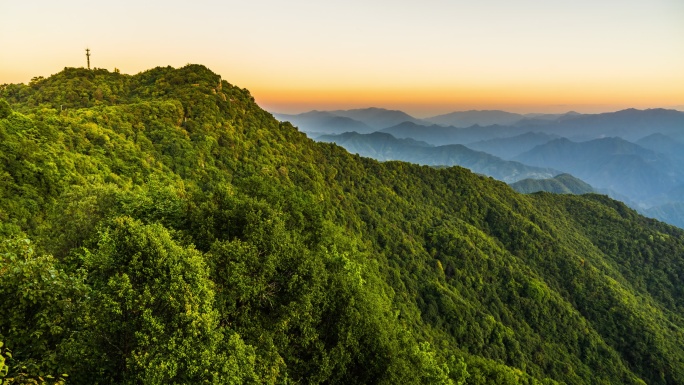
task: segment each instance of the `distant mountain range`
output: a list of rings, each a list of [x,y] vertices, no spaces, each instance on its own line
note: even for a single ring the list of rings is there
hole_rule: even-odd
[[[363,123],[378,130],[404,122],[412,122],[418,124],[429,124],[429,122],[413,117],[404,112],[396,110],[391,110],[379,108],[367,108],[363,109],[339,110],[329,112],[335,115],[352,119]]]
[[[565,116],[539,130],[547,133],[554,134],[577,140],[586,140],[604,137],[620,137],[626,140],[635,141],[650,135],[658,133],[670,136],[679,140],[684,138],[684,113],[679,111],[662,109],[650,109],[644,110],[628,109],[610,113]]]
[[[546,143],[515,157],[514,160],[537,167],[550,167],[565,171],[580,178],[597,188],[608,189],[629,197],[636,202],[645,204],[660,194],[664,194],[684,182],[684,170],[675,162],[665,155],[649,150],[620,138],[606,138],[583,142],[574,142],[562,137]]]
[[[400,160],[434,166],[459,165],[509,183],[528,178],[546,179],[562,173],[569,173],[594,187],[599,192],[625,202],[641,212],[673,224],[684,224],[684,212],[679,205],[684,203],[684,112],[664,109],[637,110],[633,109],[597,114],[583,114],[572,112],[561,114],[517,114],[498,110],[480,111],[459,111],[424,119],[418,119],[400,111],[377,108],[350,110],[316,111],[295,115],[274,114],[277,119],[290,121],[314,139],[336,142],[351,152],[381,160]],[[556,189],[563,190],[556,181],[538,182],[546,185],[545,191]]]
[[[318,137],[319,141],[335,143],[350,152],[383,161],[394,160],[400,160],[423,165],[438,166],[451,166],[458,165],[469,169],[474,172],[495,178],[509,183],[528,178],[550,178],[560,172],[549,168],[528,166],[514,161],[507,161],[495,156],[482,152],[473,150],[461,145],[432,146],[426,143],[409,139],[398,139],[386,133],[377,132],[369,134],[349,133],[338,135],[327,135]]]
[[[311,111],[306,113],[294,115],[280,114],[274,114],[274,117],[282,121],[288,121],[303,131],[313,135],[333,134],[353,131],[361,133],[367,133],[375,131],[375,129],[363,122],[347,117],[336,115],[330,112],[322,111]]]
[[[558,120],[564,118],[582,115],[573,111],[561,114],[536,113],[524,114],[513,113],[499,110],[470,110],[468,111],[458,111],[423,119],[428,122],[444,126],[450,126],[458,128],[467,128],[473,126],[488,126],[501,125],[505,126],[516,125],[527,125],[542,124]]]
[[[669,136],[659,133],[655,133],[637,141],[636,144],[653,151],[668,155],[674,160],[678,162],[684,162],[684,142],[675,139]]]
[[[641,211],[643,215],[649,216],[660,220],[664,222],[672,224],[681,228],[684,228],[684,202],[670,202],[661,205],[652,207]]]
[[[431,123],[444,126],[450,126],[462,128],[470,127],[474,125],[511,125],[525,119],[525,115],[497,110],[471,110],[469,111],[459,111],[446,114],[440,115],[425,119]]]
[[[659,109],[647,110],[635,110],[631,109],[611,113],[586,115],[576,114],[565,114],[551,120],[527,119],[511,125],[472,126],[464,128],[449,126],[426,126],[404,123],[381,130],[399,138],[412,138],[434,144],[448,144],[455,143],[466,144],[478,141],[517,136],[529,132],[540,132],[570,139],[576,141],[583,141],[607,137],[619,137],[631,141],[636,141],[650,135],[657,134],[666,135],[676,140],[684,141],[684,113],[679,111]]]
[[[505,159],[513,159],[514,157],[532,149],[537,146],[559,138],[557,135],[552,135],[544,133],[534,132],[529,132],[512,137],[498,138],[484,140],[467,144],[468,147],[479,151],[483,151]]]
[[[364,109],[345,110],[327,111],[312,111],[300,114],[291,115],[287,114],[273,114],[275,118],[281,121],[288,121],[311,136],[317,136],[327,134],[340,134],[346,132],[370,133],[378,130],[405,122],[411,122],[417,124],[430,124],[427,122],[413,117],[401,111],[376,108],[368,108]]]
[[[510,184],[513,189],[521,193],[533,193],[542,191],[560,194],[574,194],[579,195],[589,193],[595,193],[596,191],[592,186],[577,178],[576,178],[569,174],[563,173],[552,178],[542,179],[526,179]]]
[[[509,113],[502,111],[474,111],[456,112],[425,119],[418,119],[400,111],[377,108],[330,111],[313,111],[297,115],[273,114],[277,119],[290,121],[304,132],[322,134],[338,134],[349,131],[364,133],[379,131],[387,132],[398,138],[409,138],[425,141],[434,145],[453,144],[464,144],[497,138],[517,136],[529,132],[541,132],[551,135],[561,136],[576,141],[583,141],[605,137],[619,137],[631,141],[636,141],[653,134],[661,134],[684,142],[684,112],[674,110],[658,109],[639,110],[631,109],[608,113],[596,114],[580,114],[573,112],[562,114],[532,114],[524,115]],[[450,122],[449,117],[455,117]]]

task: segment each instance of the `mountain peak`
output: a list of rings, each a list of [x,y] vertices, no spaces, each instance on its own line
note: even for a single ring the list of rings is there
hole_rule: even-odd
[[[508,125],[513,124],[523,119],[524,115],[498,110],[470,110],[466,111],[457,111],[432,117],[425,120],[441,125],[466,128],[475,125],[486,126],[499,124],[500,125]]]

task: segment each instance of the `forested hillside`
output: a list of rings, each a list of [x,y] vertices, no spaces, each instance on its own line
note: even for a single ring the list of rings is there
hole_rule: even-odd
[[[315,143],[288,123],[281,123],[257,106],[247,90],[235,87],[201,65],[189,65],[179,69],[159,67],[133,76],[105,71],[68,68],[48,78],[36,78],[28,85],[0,85],[0,188],[0,374],[6,382],[166,384],[177,383],[505,384],[684,384],[684,231],[638,215],[623,204],[598,195],[518,194],[505,184],[458,167],[439,169],[399,162],[382,163],[350,154],[334,144]]]

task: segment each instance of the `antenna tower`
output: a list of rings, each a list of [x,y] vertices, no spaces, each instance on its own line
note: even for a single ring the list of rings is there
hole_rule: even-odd
[[[90,69],[90,50],[88,47],[86,50],[87,64],[87,68]]]

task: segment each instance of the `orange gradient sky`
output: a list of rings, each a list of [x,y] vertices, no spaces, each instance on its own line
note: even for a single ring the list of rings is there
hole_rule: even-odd
[[[403,110],[420,117],[467,109],[502,109],[517,112],[613,111],[624,108],[676,107],[684,110],[684,0],[583,0],[569,1],[541,0],[492,0],[399,2],[382,0],[284,1],[123,1],[114,2],[25,0],[0,2],[0,83],[28,82],[33,76],[48,76],[68,67],[85,67],[84,48],[92,49],[91,66],[133,74],[157,66],[182,66],[188,63],[204,64],[230,82],[250,90],[262,107],[274,112],[296,113],[316,109],[341,109],[373,106]]]

